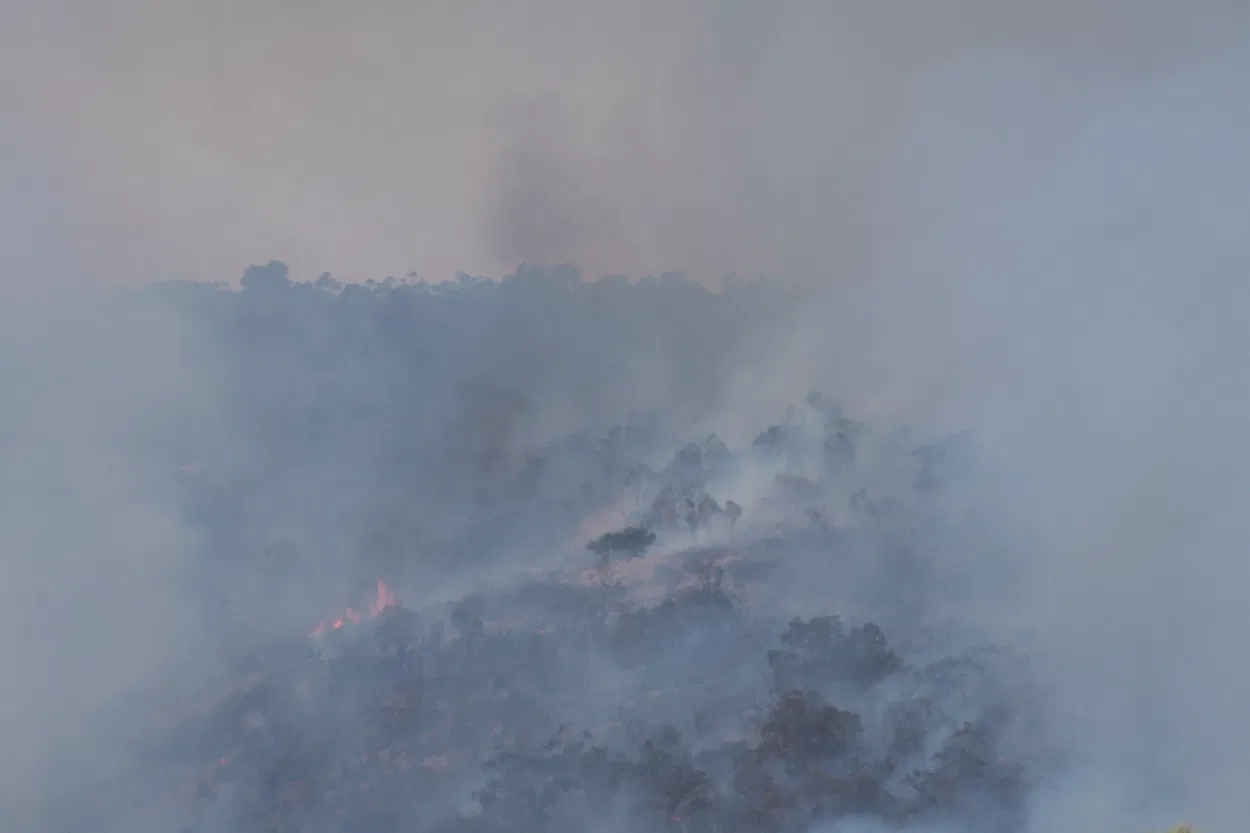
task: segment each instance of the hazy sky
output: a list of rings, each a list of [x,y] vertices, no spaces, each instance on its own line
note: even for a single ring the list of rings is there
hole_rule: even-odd
[[[967,49],[1027,48],[1088,57],[1137,73],[1185,52],[1198,34],[1243,17],[1241,0],[789,0],[765,3],[736,0],[534,0],[525,3],[284,0],[3,0],[0,137],[22,148],[3,164],[22,173],[25,188],[12,190],[3,210],[24,213],[28,200],[57,209],[25,223],[23,262],[75,259],[98,280],[142,280],[168,274],[234,280],[246,263],[285,258],[299,275],[383,276],[411,271],[444,278],[458,270],[497,275],[521,261],[574,261],[597,273],[686,269],[697,273],[846,271],[861,263],[865,205],[877,192],[877,164],[906,110],[911,84]]]

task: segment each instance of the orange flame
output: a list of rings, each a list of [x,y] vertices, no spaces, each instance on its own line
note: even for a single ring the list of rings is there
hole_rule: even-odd
[[[370,615],[377,618],[386,608],[395,606],[399,603],[390,593],[384,581],[378,580],[377,585],[377,595],[375,601],[370,604]]]
[[[383,581],[379,580],[377,584],[377,591],[376,598],[369,604],[369,614],[372,619],[381,615],[386,609],[397,606],[398,602]],[[330,629],[339,630],[343,628],[345,621],[357,626],[361,620],[362,616],[351,608],[347,608],[344,612],[343,616],[332,620],[328,624]],[[322,635],[326,629],[326,623],[320,623],[309,633],[309,638],[316,638]]]

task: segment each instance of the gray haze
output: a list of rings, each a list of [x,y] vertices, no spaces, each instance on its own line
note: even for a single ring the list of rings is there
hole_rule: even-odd
[[[248,263],[283,258],[300,274],[345,276],[501,274],[519,262],[575,261],[592,273],[642,273],[681,269],[717,278],[723,273],[829,273],[861,266],[865,200],[875,194],[881,147],[895,135],[914,81],[962,52],[1006,47],[1046,51],[1064,62],[1082,54],[1123,73],[1149,72],[1187,53],[1204,32],[1245,24],[1245,4],[1237,0],[1052,0],[1044,3],[991,0],[787,0],[777,3],[701,0],[630,2],[542,0],[520,4],[370,0],[356,3],[115,0],[111,3],[5,1],[0,94],[19,126],[41,134],[40,152],[71,179],[90,233],[78,238],[98,274],[222,278]]]
[[[1208,833],[1241,830],[1250,808],[1240,775],[1250,770],[1249,677],[1238,657],[1250,634],[1246,610],[1247,380],[1250,148],[1250,35],[1242,2],[925,0],[851,3],[533,3],[503,11],[485,4],[68,2],[6,3],[0,58],[3,291],[4,470],[0,590],[17,625],[5,633],[4,805],[16,815],[67,748],[93,773],[116,763],[91,718],[120,691],[171,675],[206,624],[178,603],[186,582],[182,523],[147,463],[152,424],[194,413],[230,449],[218,371],[178,319],[148,307],[105,322],[91,298],[66,307],[47,286],[135,283],[166,275],[233,281],[244,264],[284,258],[299,275],[502,273],[521,261],[575,261],[591,272],[785,273],[821,285],[822,297],[724,376],[701,422],[731,436],[756,429],[815,384],[884,419],[975,430],[1008,467],[1011,513],[1031,580],[1006,617],[997,598],[968,613],[991,633],[1030,628],[1045,647],[1080,736],[1078,776],[1038,799],[1036,833],[1084,829],[1140,830],[1190,815]],[[638,384],[660,398],[676,383],[641,369]],[[521,328],[494,336],[514,350],[535,332]],[[70,689],[86,667],[95,687]]]
[[[1250,415],[1250,372],[1246,368],[1250,251],[1243,226],[1250,209],[1250,176],[1244,163],[1250,140],[1250,108],[1239,91],[1250,74],[1250,33],[1242,29],[1173,67],[1141,75],[1018,52],[970,56],[924,82],[897,157],[893,212],[880,239],[888,298],[874,298],[870,323],[888,330],[875,379],[894,379],[897,395],[929,415],[974,428],[1009,468],[1015,518],[1040,549],[1018,622],[1041,631],[1073,700],[1093,771],[1037,818],[1043,830],[1146,827],[1151,813],[1171,804],[1213,830],[1237,830],[1250,806],[1232,780],[1250,765],[1243,703],[1250,694],[1250,677],[1235,659],[1250,630],[1240,590],[1250,579],[1244,559],[1249,464],[1240,437]]]

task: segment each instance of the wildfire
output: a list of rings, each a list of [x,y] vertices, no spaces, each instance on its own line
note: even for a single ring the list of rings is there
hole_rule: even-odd
[[[377,594],[375,600],[370,605],[370,615],[374,617],[379,616],[386,608],[397,606],[398,602],[390,593],[386,585],[382,580],[377,581]]]
[[[361,614],[348,607],[342,616],[319,624],[310,632],[309,637],[314,638],[321,636],[327,629],[334,630],[341,630],[346,622],[357,626],[362,618]],[[379,616],[388,608],[398,606],[398,601],[390,592],[385,582],[378,580],[376,598],[369,605],[369,618],[375,618]]]

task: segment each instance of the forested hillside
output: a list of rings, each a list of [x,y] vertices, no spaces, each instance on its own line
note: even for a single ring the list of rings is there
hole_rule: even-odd
[[[761,831],[1031,831],[1036,797],[1070,771],[1073,751],[1027,637],[988,633],[969,615],[989,575],[1005,593],[1015,581],[1009,539],[982,479],[994,470],[971,434],[937,437],[855,413],[831,391],[802,391],[742,437],[718,436],[724,389],[804,295],[792,286],[736,281],[714,291],[681,278],[584,281],[573,269],[524,267],[503,282],[464,278],[452,284],[292,282],[280,263],[248,270],[241,288],[169,283],[110,300],[111,309],[152,302],[183,325],[210,404],[163,414],[144,427],[144,472],[185,523],[192,554],[178,594],[214,634],[186,646],[181,662],[214,669],[212,686],[189,693],[179,680],[160,679],[109,704],[109,731],[126,762],[84,780],[66,775],[44,817],[57,829],[215,833],[522,833],[573,830],[757,833]]]

